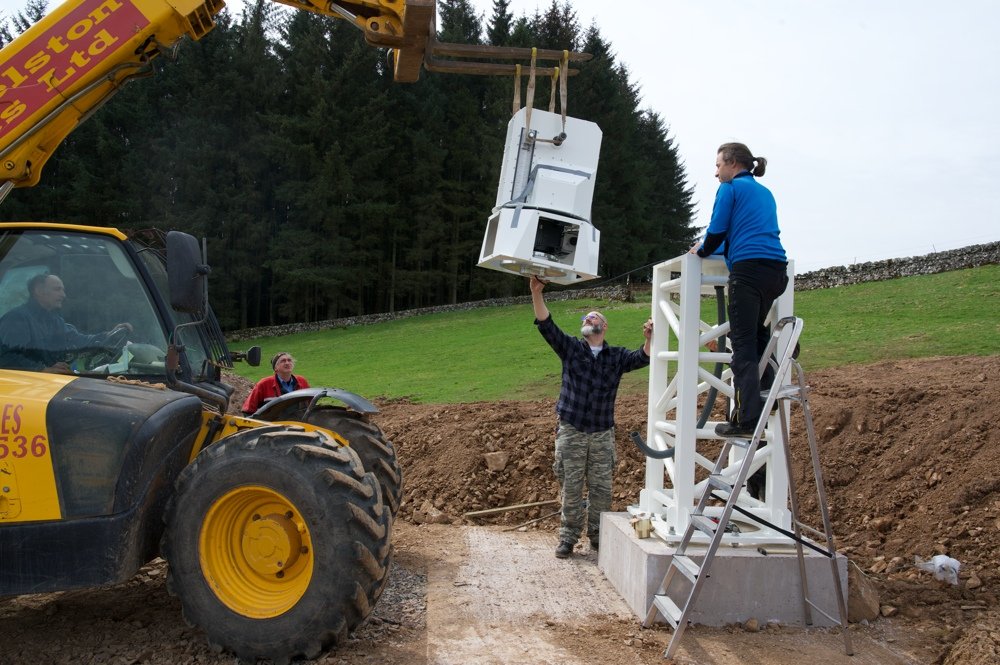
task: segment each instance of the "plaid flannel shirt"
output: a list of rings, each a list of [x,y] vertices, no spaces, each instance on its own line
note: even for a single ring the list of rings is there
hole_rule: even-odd
[[[594,356],[587,341],[576,338],[561,331],[550,316],[543,321],[534,321],[540,333],[562,361],[562,382],[556,411],[561,419],[581,431],[591,433],[607,430],[614,426],[614,405],[621,377],[624,373],[647,366],[651,360],[641,348],[632,351],[623,347],[610,346],[605,342],[601,351]]]

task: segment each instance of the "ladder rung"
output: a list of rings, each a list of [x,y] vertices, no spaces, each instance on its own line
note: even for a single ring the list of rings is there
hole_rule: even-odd
[[[693,583],[697,581],[697,579],[701,573],[701,567],[690,558],[684,555],[674,554],[671,561],[673,565]]]
[[[654,595],[653,604],[672,627],[676,628],[679,624],[682,612],[670,597],[666,595]]]
[[[690,515],[690,525],[706,534],[710,537],[714,537],[716,535],[717,525],[713,520],[701,515]]]
[[[798,527],[804,530],[809,532],[818,537],[824,539],[827,537],[827,534],[797,520],[796,519],[795,523]]]
[[[787,399],[799,399],[801,396],[801,389],[799,386],[792,384],[788,384],[779,388],[776,393],[776,400]],[[765,402],[769,393],[767,391],[763,391],[761,397]]]
[[[717,474],[710,474],[707,480],[708,484],[713,487],[727,492],[732,493],[734,489],[733,485],[732,485],[725,480],[725,477]]]

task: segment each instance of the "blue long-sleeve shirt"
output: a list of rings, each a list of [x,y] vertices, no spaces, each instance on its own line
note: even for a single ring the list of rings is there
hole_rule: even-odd
[[[731,182],[721,183],[717,192],[710,224],[706,232],[706,236],[698,255],[703,257],[711,255],[724,240],[726,244],[725,256],[727,265],[731,270],[734,263],[751,259],[766,259],[784,262],[788,259],[780,242],[775,199],[769,190],[757,182],[749,172],[745,171],[736,176]]]
[[[561,331],[554,322],[551,315],[543,321],[535,320],[535,324],[543,337],[562,361],[562,382],[556,410],[561,419],[581,431],[591,433],[607,430],[614,426],[614,405],[621,377],[624,373],[649,365],[650,358],[641,347],[635,351],[605,344],[595,358],[587,341],[576,338]]]

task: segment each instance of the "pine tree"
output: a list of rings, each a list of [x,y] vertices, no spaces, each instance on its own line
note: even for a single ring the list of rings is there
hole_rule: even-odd
[[[494,0],[492,13],[488,25],[486,34],[488,43],[495,46],[510,46],[513,24],[513,16],[509,9],[510,4],[509,0]]]

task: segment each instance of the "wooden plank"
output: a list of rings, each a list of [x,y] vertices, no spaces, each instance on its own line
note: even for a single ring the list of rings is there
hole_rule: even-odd
[[[468,512],[464,513],[463,517],[473,517],[496,514],[520,509],[559,503],[559,500],[547,500],[543,501],[512,505],[496,508]]]
[[[442,60],[429,57],[425,58],[425,66],[428,71],[440,73],[479,75],[512,75],[516,73],[516,65],[510,64],[460,61],[456,60]],[[550,76],[555,72],[555,68],[536,67],[536,76]],[[571,68],[568,72],[569,77],[576,75],[579,71]],[[522,73],[527,73],[526,66],[522,65]]]
[[[518,60],[530,60],[532,53],[532,49],[523,47],[503,47],[487,45],[445,43],[432,40],[429,49],[432,56],[439,56],[465,58],[476,58]],[[551,49],[537,49],[536,59],[560,61],[563,59],[563,51]],[[577,62],[587,61],[592,58],[592,54],[571,51],[568,56],[570,61]]]

